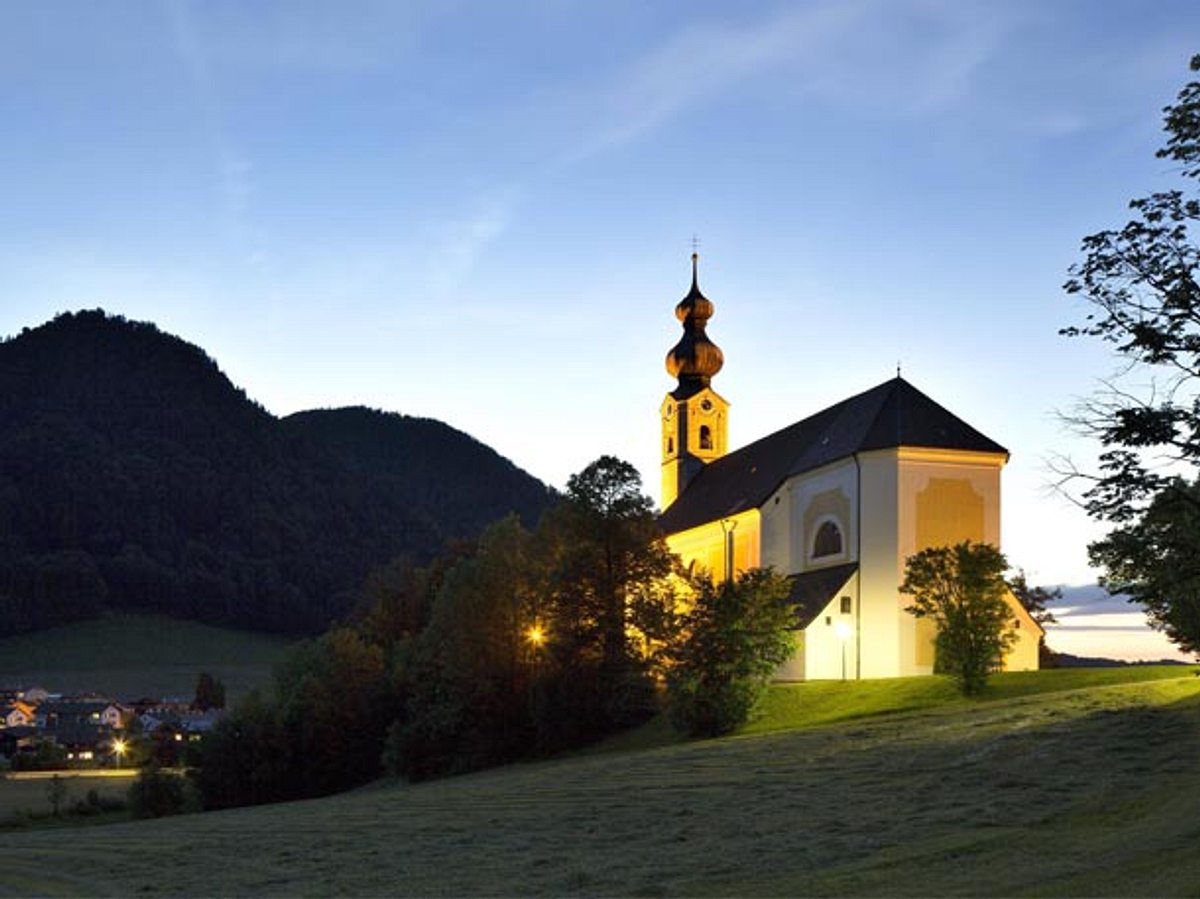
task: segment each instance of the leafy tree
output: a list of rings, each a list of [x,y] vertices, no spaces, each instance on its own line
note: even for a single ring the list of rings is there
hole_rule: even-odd
[[[57,774],[54,774],[46,786],[47,797],[51,805],[52,811],[54,817],[60,817],[62,805],[66,801],[68,790],[65,780]]]
[[[539,535],[550,557],[551,583],[548,610],[553,617],[556,639],[554,647],[561,669],[573,671],[576,687],[590,678],[577,676],[594,661],[597,666],[595,682],[601,714],[609,720],[598,723],[601,729],[633,723],[652,712],[653,692],[649,671],[653,655],[670,639],[672,595],[663,586],[675,563],[658,529],[652,500],[641,491],[641,478],[632,465],[611,456],[602,456],[569,479],[565,500],[544,517]]]
[[[433,607],[431,620],[406,662],[407,723],[390,733],[385,749],[388,766],[415,778],[465,771],[513,759],[527,752],[531,744],[530,695],[534,664],[526,634],[536,620],[535,599],[536,562],[531,556],[532,538],[513,515],[489,527],[480,539],[477,555],[460,561],[446,573]]]
[[[1004,653],[1016,637],[1011,612],[1005,597],[1007,586],[1003,576],[1008,564],[1003,554],[993,545],[967,542],[949,546],[928,548],[907,559],[901,592],[913,597],[913,603],[905,609],[918,618],[932,618],[936,624],[936,671],[954,676],[964,694],[975,695],[982,691],[989,674],[1001,667]]]
[[[134,783],[130,786],[127,796],[130,810],[133,818],[157,818],[196,810],[197,803],[192,785],[182,776],[164,771],[157,765],[152,763],[143,767]]]
[[[1179,187],[1130,201],[1133,217],[1123,228],[1098,232],[1083,239],[1084,260],[1072,268],[1065,290],[1090,304],[1083,324],[1061,330],[1067,336],[1093,337],[1112,345],[1128,362],[1124,377],[1108,383],[1073,417],[1080,429],[1098,439],[1103,448],[1098,472],[1090,476],[1068,468],[1064,479],[1087,478],[1088,485],[1082,497],[1088,513],[1117,527],[1089,548],[1092,561],[1106,569],[1102,582],[1112,593],[1123,592],[1149,608],[1152,620],[1182,647],[1195,649],[1200,642],[1200,591],[1192,560],[1200,557],[1200,529],[1195,526],[1200,503],[1200,302],[1200,249],[1195,232],[1200,223],[1200,80],[1186,83],[1175,103],[1163,109],[1167,142],[1156,155],[1178,164]],[[1150,382],[1148,390],[1127,383],[1133,373]],[[1191,71],[1200,72],[1199,54],[1191,59]]]
[[[1055,623],[1057,619],[1047,606],[1051,603],[1062,599],[1062,588],[1051,589],[1043,586],[1029,586],[1026,572],[1020,568],[1007,581],[1009,588],[1034,621],[1041,625]]]
[[[226,701],[226,694],[224,684],[208,672],[202,672],[198,675],[192,707],[200,711],[206,711],[214,709],[224,709]]]
[[[292,748],[277,706],[252,692],[240,701],[228,716],[219,721],[204,741],[198,784],[205,808],[212,809],[282,801],[299,795],[291,776]]]
[[[729,733],[745,722],[773,672],[789,657],[794,648],[791,631],[793,611],[785,601],[789,591],[788,580],[768,569],[753,569],[742,574],[735,582],[716,585],[703,576],[696,581],[694,605],[683,621],[683,638],[672,651],[672,664],[667,677],[670,718],[678,729],[696,736],[716,736]]]
[[[1141,603],[1146,607],[1150,621],[1185,651],[1200,654],[1200,485],[1179,480],[1167,482],[1141,514],[1136,524],[1118,528],[1091,547],[1091,558],[1106,568],[1105,583],[1111,591],[1127,593],[1132,601]]]

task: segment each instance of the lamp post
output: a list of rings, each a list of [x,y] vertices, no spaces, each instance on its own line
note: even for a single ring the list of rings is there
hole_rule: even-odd
[[[847,680],[846,653],[846,644],[853,630],[850,624],[844,621],[838,621],[834,628],[841,645],[841,678],[843,682]]]
[[[119,770],[122,766],[122,761],[127,749],[127,745],[125,741],[119,738],[118,738],[113,741],[113,749],[117,759],[117,766]]]

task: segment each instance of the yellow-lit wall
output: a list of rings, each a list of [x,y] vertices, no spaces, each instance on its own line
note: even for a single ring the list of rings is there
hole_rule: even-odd
[[[681,402],[668,394],[660,407],[662,473],[660,507],[664,510],[671,505],[686,486],[687,480],[697,472],[702,465],[724,456],[728,447],[728,402],[710,388],[706,388]],[[708,446],[701,442],[702,431],[707,428],[709,436]]]
[[[760,515],[758,509],[752,509],[724,520],[724,528],[720,519],[692,529],[667,536],[666,541],[671,552],[679,556],[685,565],[694,564],[710,572],[714,580],[720,581],[726,577],[726,535],[732,527],[734,550],[734,575],[761,565],[760,546]]]
[[[1007,671],[1027,671],[1039,669],[1039,642],[1045,631],[1034,620],[1010,591],[1007,599],[1017,625],[1017,638],[1005,655],[1003,668]]]
[[[897,589],[903,577],[906,560],[923,549],[969,541],[1000,545],[1001,488],[1000,477],[1006,458],[1003,454],[910,448],[885,451],[894,458],[898,473],[898,502],[896,574]],[[901,642],[898,674],[903,675],[933,673],[936,627],[930,619],[918,619],[902,611],[912,601],[908,596],[898,595],[901,612],[899,635]]]

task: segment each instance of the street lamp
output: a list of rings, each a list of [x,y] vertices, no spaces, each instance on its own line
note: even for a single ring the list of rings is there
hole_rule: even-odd
[[[853,631],[852,626],[847,622],[839,620],[835,626],[835,632],[841,643],[841,655],[842,681],[846,681],[847,677],[846,660],[846,644]]]
[[[127,743],[123,740],[119,738],[113,740],[113,749],[117,759],[117,767],[120,768],[122,764],[123,757],[127,751]]]

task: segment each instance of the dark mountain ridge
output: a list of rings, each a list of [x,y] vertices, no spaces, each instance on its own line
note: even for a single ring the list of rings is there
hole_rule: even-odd
[[[198,620],[290,632],[318,631],[347,610],[368,570],[401,553],[425,559],[450,538],[473,537],[489,522],[513,510],[531,524],[553,498],[550,489],[483,444],[440,422],[357,408],[303,412],[280,420],[247,398],[204,351],[153,326],[94,311],[67,313],[0,344],[0,634],[35,629],[115,609],[157,611]]]

